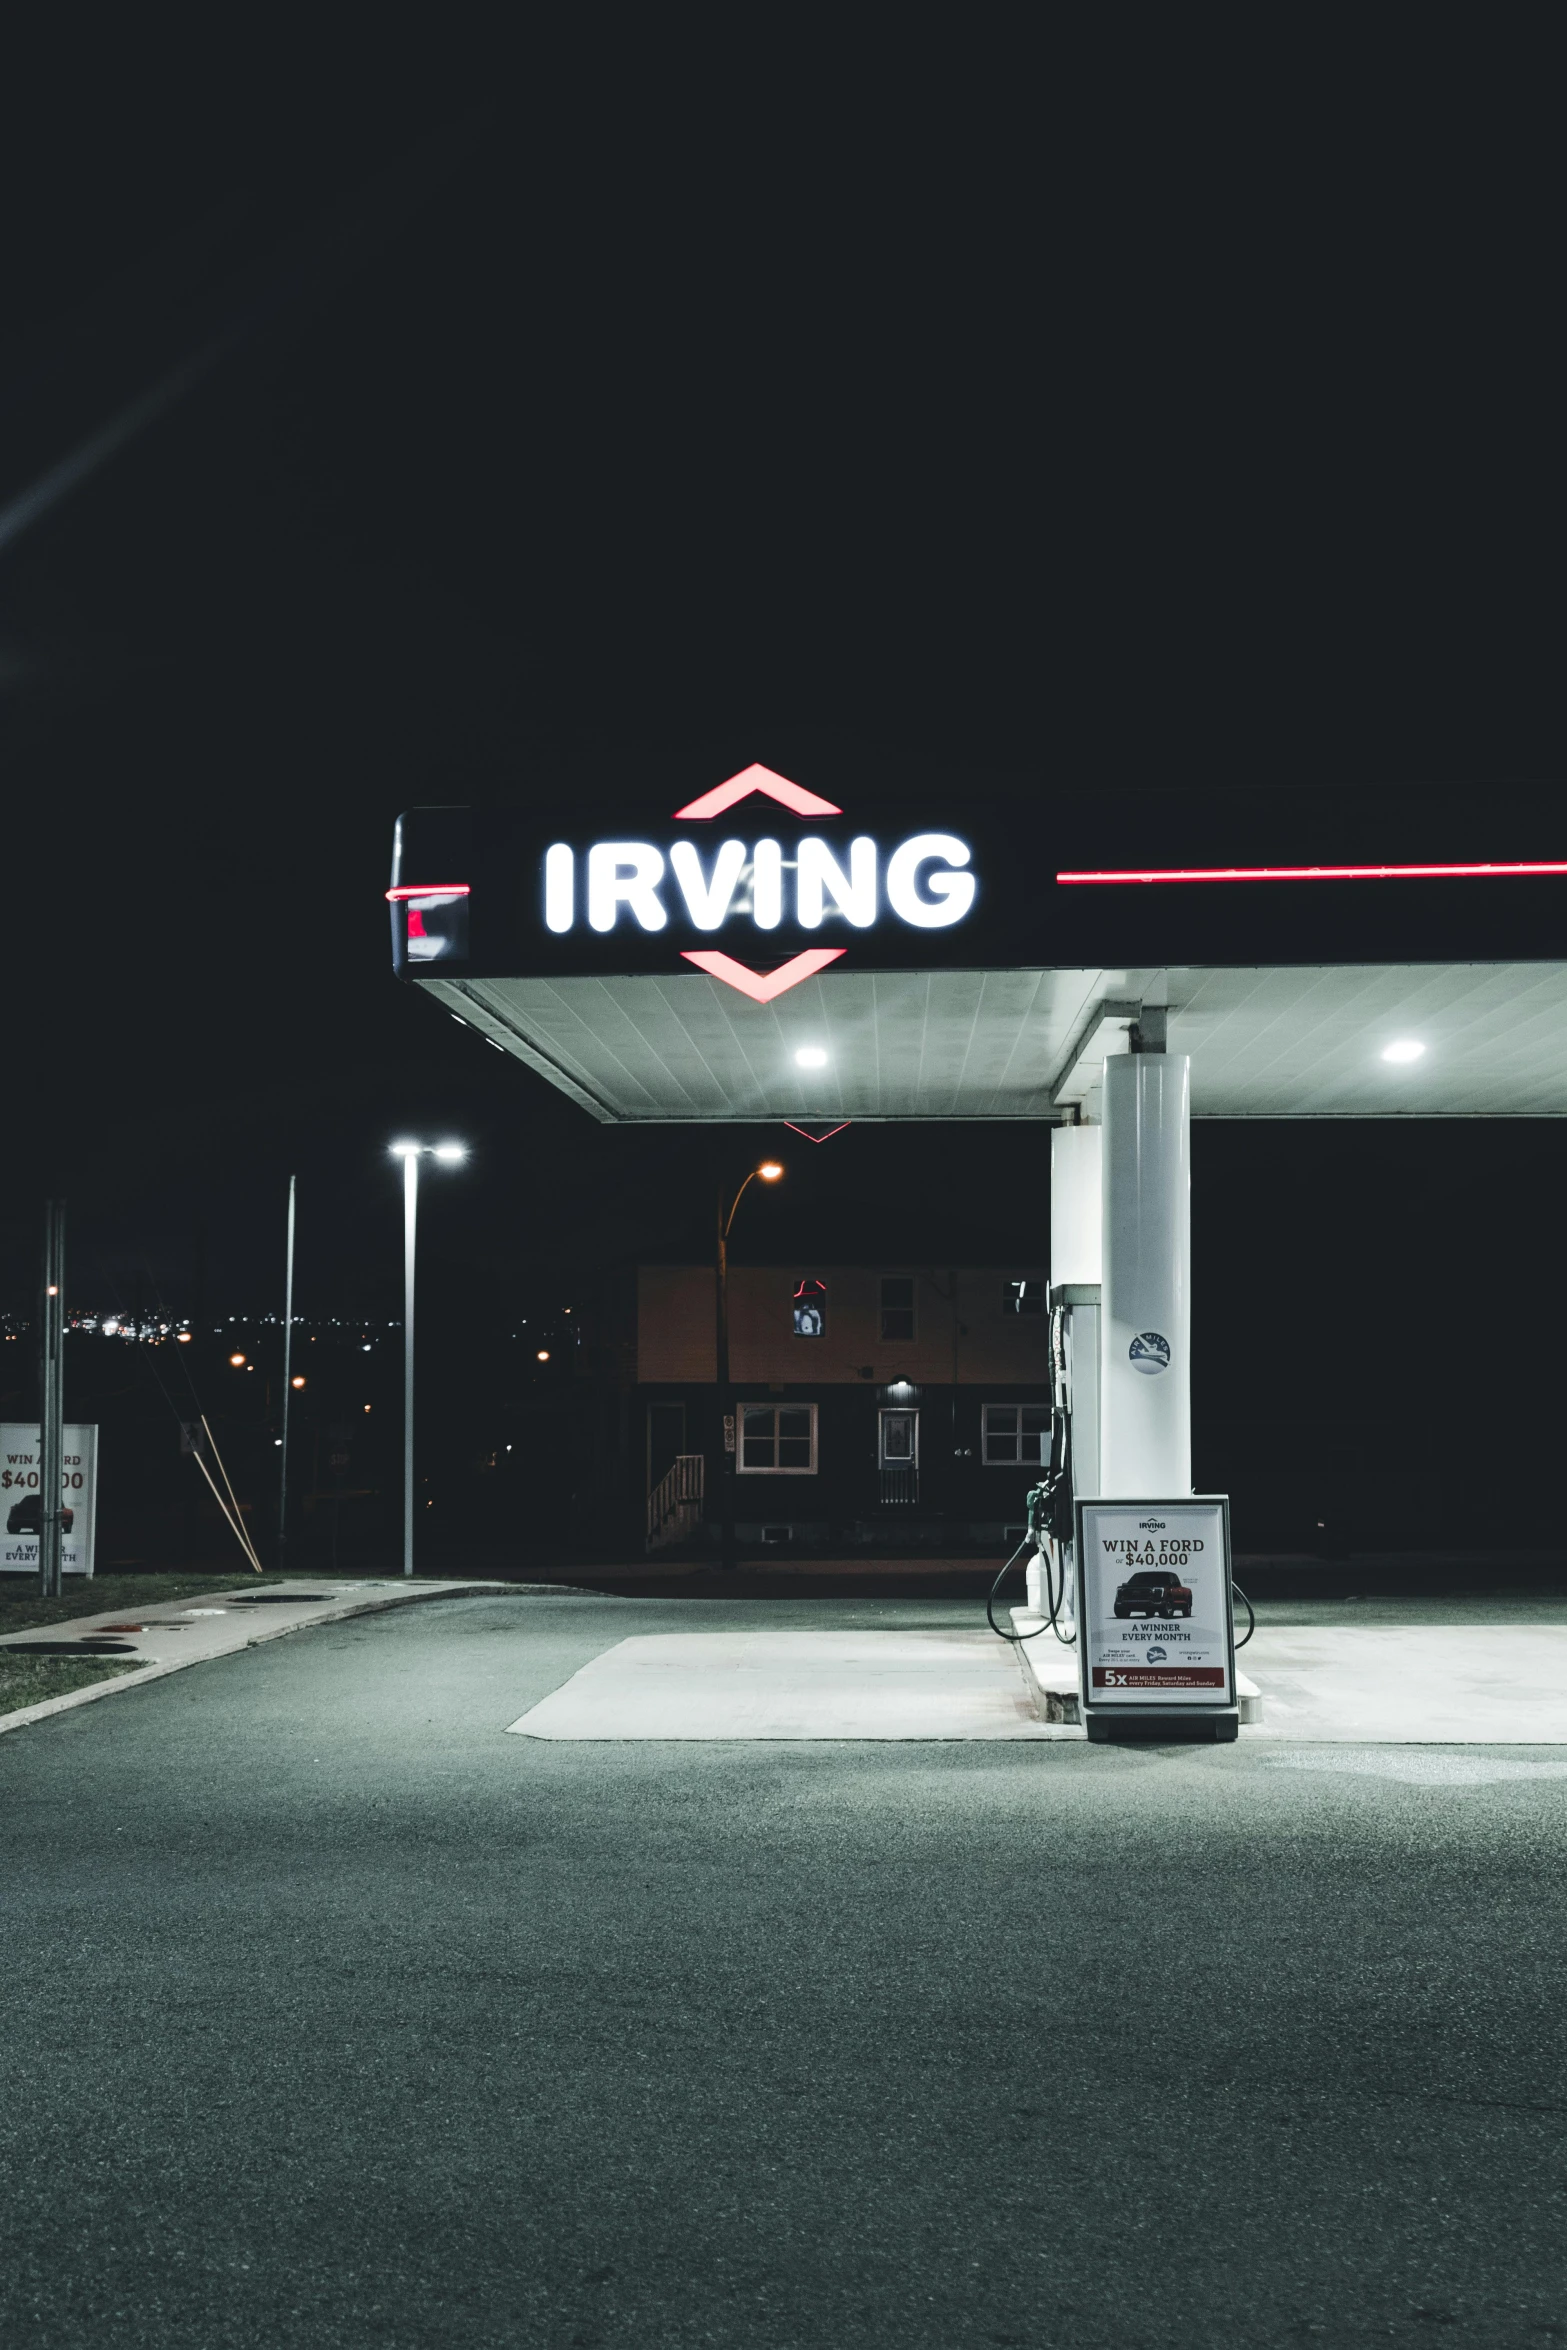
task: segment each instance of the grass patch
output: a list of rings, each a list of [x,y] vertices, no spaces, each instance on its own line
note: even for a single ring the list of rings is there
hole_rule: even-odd
[[[198,1596],[233,1590],[264,1590],[301,1580],[292,1576],[211,1573],[108,1575],[87,1579],[70,1578],[63,1597],[45,1601],[35,1594],[5,1588],[8,1584],[31,1582],[31,1577],[0,1578],[0,1636],[112,1611],[134,1621],[139,1611]]]
[[[145,1660],[120,1660],[47,1657],[31,1659],[12,1654],[0,1656],[0,1717],[138,1668]]]

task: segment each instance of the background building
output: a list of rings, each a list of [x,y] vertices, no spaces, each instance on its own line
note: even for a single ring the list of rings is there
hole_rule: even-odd
[[[1048,1324],[1043,1266],[937,1267],[906,1262],[886,1266],[801,1263],[733,1267],[729,1277],[730,1369],[735,1424],[734,1509],[737,1539],[744,1550],[791,1546],[824,1555],[887,1548],[989,1550],[1016,1524],[1049,1444]],[[613,1471],[617,1514],[656,1498],[648,1528],[653,1544],[716,1542],[716,1486],[725,1445],[717,1383],[715,1274],[712,1266],[643,1264],[636,1274],[633,1343],[604,1353],[635,1371]],[[701,1456],[704,1501],[700,1515],[689,1506],[696,1478],[676,1467]]]

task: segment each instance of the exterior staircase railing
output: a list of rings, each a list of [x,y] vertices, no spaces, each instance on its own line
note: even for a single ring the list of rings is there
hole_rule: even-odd
[[[694,1535],[703,1519],[705,1459],[701,1454],[679,1454],[664,1477],[648,1496],[646,1549],[651,1552]]]

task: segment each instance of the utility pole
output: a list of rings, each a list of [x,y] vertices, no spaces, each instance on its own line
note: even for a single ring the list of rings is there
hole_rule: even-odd
[[[716,1380],[720,1423],[719,1476],[720,1568],[731,1571],[736,1565],[734,1529],[734,1482],[741,1439],[736,1408],[730,1386],[727,1240],[736,1212],[748,1186],[758,1175],[768,1184],[781,1178],[785,1169],[775,1161],[766,1161],[753,1168],[745,1177],[725,1212],[725,1184],[721,1178],[717,1206],[715,1273],[716,1277]]]
[[[403,1576],[410,1579],[414,1572],[414,1521],[415,1499],[414,1456],[414,1331],[416,1240],[418,1193],[418,1150],[413,1148],[403,1153],[404,1207],[404,1451],[403,1474]]]
[[[59,1199],[46,1203],[43,1263],[39,1318],[40,1338],[39,1375],[40,1411],[40,1595],[48,1599],[62,1596],[63,1478],[63,1379],[65,1203]]]
[[[432,1145],[402,1140],[390,1146],[391,1155],[402,1160],[404,1213],[404,1341],[403,1576],[413,1576],[415,1537],[414,1414],[415,1391],[414,1362],[414,1322],[417,1219],[420,1157],[427,1155],[450,1166],[468,1157],[467,1145],[451,1141]]]
[[[727,1571],[735,1568],[734,1503],[735,1446],[738,1438],[730,1386],[727,1239],[733,1208],[726,1210],[725,1186],[721,1179],[718,1193],[716,1240],[716,1379],[720,1428],[719,1457],[720,1569]]]
[[[296,1176],[289,1177],[286,1232],[285,1303],[279,1508],[277,1554],[279,1572],[285,1571],[288,1530],[287,1518],[291,1388],[291,1354],[295,1249]]]

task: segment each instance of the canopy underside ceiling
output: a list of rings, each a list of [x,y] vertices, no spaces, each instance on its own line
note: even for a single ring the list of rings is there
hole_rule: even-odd
[[[1071,1114],[1056,1098],[1098,1025],[1098,1006],[1168,1004],[1168,1050],[1191,1056],[1193,1115],[1209,1118],[1567,1115],[1567,962],[880,973],[833,969],[762,1005],[696,970],[649,977],[416,980],[459,1016],[608,1123],[1048,1118]],[[1407,1039],[1425,1047],[1417,1061],[1389,1066],[1382,1048]],[[794,1058],[801,1049],[826,1052],[825,1065],[804,1069]],[[1081,1106],[1093,1117],[1098,1096],[1090,1089]]]

